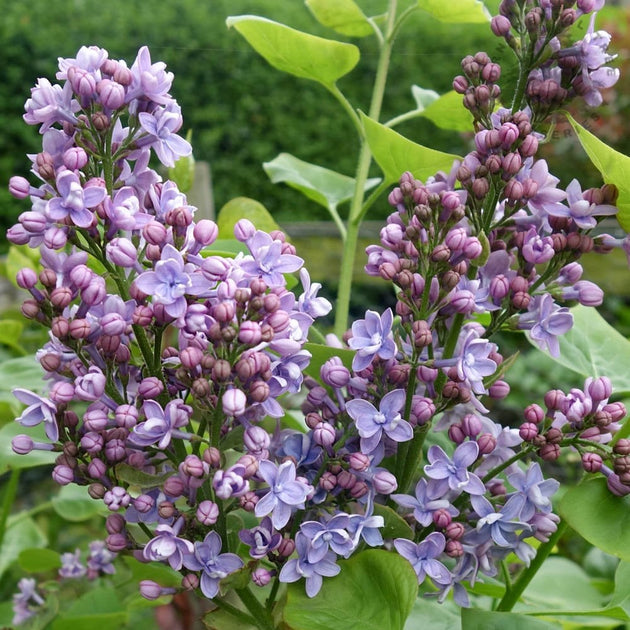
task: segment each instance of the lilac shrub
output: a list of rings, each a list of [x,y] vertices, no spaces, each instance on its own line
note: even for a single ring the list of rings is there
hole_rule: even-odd
[[[142,47],[131,67],[97,47],[82,48],[74,59],[59,59],[58,86],[41,78],[26,104],[25,122],[40,126],[44,150],[30,157],[38,188],[19,176],[11,179],[10,191],[33,205],[8,232],[9,241],[41,250],[41,268],[20,270],[17,283],[31,295],[22,305],[22,314],[50,329],[49,342],[36,354],[46,374],[46,395],[17,388],[14,395],[28,407],[17,420],[26,428],[44,423],[48,444],[18,435],[12,448],[25,456],[35,448],[58,452],[52,476],[58,484],[81,484],[109,509],[106,544],[96,545],[86,568],[75,554],[64,554],[63,574],[110,573],[113,553],[131,553],[147,562],[165,563],[182,574],[182,589],[193,589],[220,604],[230,584],[262,627],[271,627],[269,615],[248,593],[248,582],[258,587],[273,583],[266,610],[272,610],[280,583],[303,581],[308,597],[316,597],[324,582],[342,571],[342,561],[368,547],[382,547],[410,562],[419,582],[443,599],[452,591],[458,604],[469,606],[466,584],[497,575],[500,562],[513,553],[527,566],[536,553],[532,542],[549,540],[559,524],[551,502],[559,482],[545,478],[537,460],[556,460],[565,448],[579,452],[585,471],[604,474],[612,494],[630,494],[629,440],[612,440],[626,414],[622,404],[608,401],[613,393],[608,378],[588,379],[582,389],[548,392],[542,405],[530,404],[520,427],[509,429],[491,418],[487,403],[508,396],[504,358],[492,336],[500,330],[523,330],[539,346],[557,356],[560,337],[572,327],[571,303],[598,306],[603,298],[598,286],[581,279],[580,255],[593,250],[609,251],[615,240],[590,234],[601,218],[616,213],[614,186],[583,190],[575,180],[564,191],[537,154],[545,119],[573,96],[594,104],[616,75],[604,72],[609,38],[591,25],[583,41],[564,47],[563,34],[581,13],[591,13],[597,3],[503,2],[491,30],[516,50],[522,63],[512,107],[499,106],[501,68],[484,53],[466,57],[454,85],[474,119],[474,149],[447,172],[420,181],[407,172],[388,196],[392,211],[376,245],[369,246],[366,273],[389,280],[397,288],[395,312],[367,312],[342,339],[332,340],[318,374],[309,368],[312,352],[305,345],[315,320],[331,309],[282,232],[263,233],[245,218],[233,230],[243,252],[231,258],[212,250],[219,231],[211,220],[196,220],[184,194],[149,167],[151,154],[168,167],[192,150],[180,135],[181,111],[170,93],[173,76]],[[286,394],[302,393],[303,432],[284,422]],[[15,600],[20,620],[41,599],[31,583],[23,582]],[[174,591],[144,579],[139,589],[149,600]],[[392,519],[407,526],[409,537],[386,538],[384,527]],[[302,288],[289,289],[286,275],[299,271]]]

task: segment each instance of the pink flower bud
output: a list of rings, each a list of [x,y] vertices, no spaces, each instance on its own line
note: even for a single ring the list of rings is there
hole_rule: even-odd
[[[236,388],[232,388],[223,393],[222,400],[222,407],[225,414],[229,416],[239,416],[244,413],[247,405],[247,398],[244,392]]]
[[[388,495],[396,491],[398,487],[396,478],[393,474],[386,470],[379,470],[373,477],[372,481],[375,491],[380,494]]]
[[[26,178],[19,176],[12,176],[9,181],[9,191],[11,195],[18,199],[23,199],[27,198],[30,194],[31,188],[30,184]]]
[[[147,377],[142,380],[138,386],[138,394],[145,399],[156,399],[164,390],[164,384],[156,377]]]
[[[34,443],[31,437],[27,435],[23,434],[19,434],[13,438],[11,443],[12,449],[15,453],[21,455],[25,455],[31,452],[34,447]]]
[[[205,500],[200,503],[197,510],[196,515],[197,520],[203,525],[208,526],[214,525],[217,521],[219,516],[219,508],[217,504],[209,500]]]

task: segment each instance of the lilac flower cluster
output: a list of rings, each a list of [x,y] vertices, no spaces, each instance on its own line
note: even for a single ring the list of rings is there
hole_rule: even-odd
[[[23,178],[11,179],[12,194],[31,200],[32,207],[9,232],[11,242],[41,249],[41,269],[21,269],[17,283],[31,294],[21,311],[50,329],[50,341],[37,353],[49,387],[46,395],[18,388],[14,393],[27,407],[18,420],[25,428],[44,423],[48,444],[19,435],[12,444],[17,453],[46,448],[59,452],[52,475],[58,484],[81,483],[112,512],[106,522],[108,552],[134,552],[148,562],[161,562],[182,573],[182,586],[219,599],[227,576],[237,572],[257,586],[304,581],[310,598],[343,569],[340,561],[367,547],[384,546],[410,560],[420,583],[428,578],[443,599],[451,590],[461,606],[469,603],[462,583],[497,574],[497,563],[513,552],[526,564],[535,552],[526,539],[547,540],[558,523],[550,498],[558,487],[531,458],[553,459],[561,446],[579,446],[586,469],[604,472],[614,493],[630,487],[627,441],[607,444],[626,410],[608,400],[611,394],[606,378],[588,381],[583,391],[549,395],[547,409],[528,407],[524,426],[510,430],[491,419],[483,399],[507,396],[502,354],[490,337],[501,328],[524,330],[542,347],[557,355],[558,337],[572,327],[568,303],[600,304],[603,292],[581,277],[580,255],[595,246],[590,233],[600,217],[615,214],[613,187],[582,191],[577,181],[563,191],[537,154],[542,112],[528,88],[522,108],[498,108],[500,68],[484,52],[465,59],[455,85],[476,120],[475,148],[447,174],[440,173],[423,183],[406,172],[388,198],[394,209],[381,233],[381,244],[368,247],[367,273],[391,281],[398,289],[395,311],[370,312],[353,324],[345,339],[355,358],[346,365],[333,347],[319,349],[329,357],[316,373],[306,344],[313,322],[331,309],[282,232],[264,233],[243,218],[233,228],[242,253],[230,258],[212,250],[219,231],[212,221],[194,219],[194,209],[173,182],[164,182],[149,166],[151,151],[167,167],[191,149],[177,133],[182,124],[179,108],[169,93],[173,76],[143,48],[130,68],[95,46],[59,62],[58,86],[41,79],[26,104],[25,121],[40,125],[44,150],[32,158],[38,189]],[[524,33],[538,55],[541,36],[551,51],[569,19],[559,19],[554,3],[537,2],[539,26]],[[410,539],[383,540],[387,504],[412,528]],[[305,431],[285,421],[287,394],[300,394]],[[70,576],[98,570],[68,553],[62,570]],[[503,1],[501,14],[492,27],[506,38],[510,3]],[[149,580],[140,584],[147,599],[172,592]],[[288,289],[286,275],[300,271],[301,295]],[[108,571],[108,557],[102,548],[93,554],[101,571]],[[446,433],[442,446],[433,443],[432,429]],[[586,72],[596,84],[594,62],[587,61]],[[234,526],[240,513],[253,527]]]

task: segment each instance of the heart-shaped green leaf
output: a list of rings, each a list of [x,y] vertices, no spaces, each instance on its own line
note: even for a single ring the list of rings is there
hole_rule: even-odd
[[[331,88],[336,81],[354,68],[360,57],[359,49],[352,44],[340,42],[319,37],[296,30],[277,22],[253,15],[232,16],[226,19],[227,26],[235,28],[262,57],[275,68],[298,77],[316,81]]]
[[[434,17],[444,22],[455,23],[485,23],[490,21],[491,16],[484,4],[478,0],[450,0],[446,2],[443,0],[418,0],[418,6],[425,11],[429,13]]]
[[[409,562],[395,553],[382,550],[367,550],[354,555],[348,560],[338,562],[342,569],[338,576],[325,579],[317,597],[310,599],[306,594],[303,580],[289,585],[283,619],[294,630],[379,630],[401,630],[417,596],[417,578]]]
[[[630,231],[630,157],[622,154],[604,143],[574,120],[569,114],[565,114],[576,133],[581,144],[594,165],[599,170],[605,183],[615,185],[619,191],[619,196],[616,204],[619,209],[617,216],[619,223],[626,231]]]
[[[319,23],[341,34],[352,37],[363,37],[371,35],[374,32],[367,18],[357,4],[352,0],[306,0],[305,3]]]
[[[217,223],[220,239],[233,239],[234,235],[234,226],[241,219],[245,218],[252,222],[257,229],[268,232],[275,230],[280,230],[280,228],[264,205],[253,199],[245,197],[237,197],[227,202],[221,209],[217,217]]]
[[[382,124],[361,113],[361,120],[365,130],[367,142],[375,160],[382,170],[388,183],[396,182],[405,171],[409,171],[417,178],[423,180],[439,171],[449,172],[455,160],[461,159],[457,156],[435,150],[415,143]]]

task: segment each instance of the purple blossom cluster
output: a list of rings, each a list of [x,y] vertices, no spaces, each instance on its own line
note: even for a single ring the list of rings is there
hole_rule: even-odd
[[[74,553],[64,555],[62,571],[70,577],[110,570],[112,553],[127,552],[182,572],[182,588],[197,589],[209,599],[221,597],[228,576],[237,573],[257,586],[304,581],[308,597],[317,595],[324,580],[340,573],[343,559],[367,547],[384,547],[410,561],[420,582],[430,581],[441,599],[451,592],[460,605],[469,605],[464,584],[498,573],[498,563],[513,552],[527,565],[535,553],[527,539],[547,540],[558,524],[551,499],[559,483],[545,478],[535,458],[556,459],[562,446],[579,448],[586,470],[603,472],[616,495],[630,491],[627,439],[608,444],[626,410],[612,401],[606,378],[588,380],[583,390],[548,393],[545,410],[531,405],[520,429],[505,427],[491,418],[484,398],[505,398],[504,360],[491,336],[501,329],[525,330],[538,345],[557,355],[559,337],[572,327],[569,304],[599,305],[603,292],[582,276],[579,256],[595,247],[590,232],[602,216],[615,214],[613,186],[583,191],[576,180],[563,191],[543,160],[536,159],[543,109],[528,87],[523,108],[498,108],[500,68],[484,52],[465,59],[454,85],[475,117],[475,148],[447,174],[439,173],[423,183],[406,172],[388,198],[394,209],[380,235],[381,244],[369,246],[366,271],[397,286],[395,311],[368,311],[343,338],[354,355],[346,364],[334,345],[318,348],[328,358],[315,370],[306,343],[315,320],[331,309],[282,232],[265,233],[243,218],[233,228],[242,252],[231,258],[212,250],[219,230],[211,220],[196,220],[184,194],[149,167],[150,151],[167,167],[191,148],[177,133],[182,123],[179,108],[169,93],[173,76],[143,48],[130,68],[95,46],[59,62],[58,86],[41,78],[26,105],[25,122],[40,125],[44,150],[31,158],[38,189],[23,178],[12,178],[10,190],[33,205],[9,232],[11,242],[40,249],[41,269],[21,269],[17,283],[30,294],[21,311],[50,330],[49,342],[36,355],[46,373],[47,394],[17,388],[14,395],[27,406],[17,421],[27,428],[43,423],[49,442],[41,443],[24,434],[12,441],[16,453],[45,449],[58,453],[52,476],[57,483],[88,485],[90,495],[108,508],[106,547],[95,548],[86,568]],[[542,37],[553,53],[545,63],[561,63],[555,42],[570,20],[542,0],[531,11],[540,19],[527,31],[536,52]],[[585,76],[598,87],[593,49],[606,39],[591,33],[591,40],[577,46],[589,60],[571,67],[573,91],[584,95]],[[384,539],[384,525],[394,509],[409,527],[409,538]],[[492,29],[510,40],[512,2],[504,1]],[[298,393],[304,429],[286,421],[286,407]],[[146,579],[139,588],[149,600],[172,591]],[[285,278],[298,271],[302,290],[296,295]],[[24,608],[36,596],[24,586]],[[577,2],[578,11],[589,12],[588,2]]]

